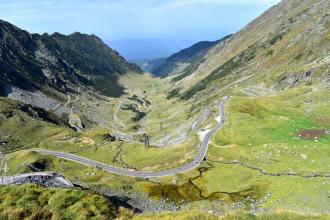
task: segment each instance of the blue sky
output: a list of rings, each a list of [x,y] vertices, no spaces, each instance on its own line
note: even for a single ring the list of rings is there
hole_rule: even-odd
[[[225,35],[236,32],[271,6],[277,4],[280,0],[0,0],[0,18],[8,21],[22,28],[34,33],[40,33],[47,32],[51,33],[56,32],[67,34],[77,31],[90,34],[95,34],[107,41],[121,40],[126,39],[143,39],[147,38],[158,39],[184,39],[196,41],[201,40],[215,40]]]

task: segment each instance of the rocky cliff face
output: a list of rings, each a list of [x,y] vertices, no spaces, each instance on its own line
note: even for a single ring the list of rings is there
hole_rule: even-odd
[[[105,95],[114,96],[118,96],[123,93],[123,89],[117,82],[118,76],[130,72],[142,72],[137,66],[129,63],[115,51],[108,47],[97,36],[75,33],[67,36],[56,33],[52,35],[45,34],[41,35],[35,34],[31,34],[12,25],[4,21],[0,21],[0,87],[4,90],[4,84],[12,85],[27,90],[43,90],[50,88],[62,93],[76,90],[78,86],[81,87],[88,87]]]

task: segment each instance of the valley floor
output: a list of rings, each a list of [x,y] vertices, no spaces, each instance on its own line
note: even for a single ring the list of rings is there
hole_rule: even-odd
[[[177,99],[167,99],[168,79],[158,79],[147,76],[132,75],[122,79],[122,83],[131,88],[125,97],[98,104],[99,110],[110,122],[79,133],[64,127],[42,123],[21,112],[2,120],[0,126],[11,143],[25,146],[8,154],[10,170],[15,174],[20,173],[31,172],[31,164],[38,162],[44,164],[40,169],[53,171],[62,174],[75,183],[102,193],[131,197],[132,205],[149,212],[155,212],[160,206],[163,211],[175,211],[178,207],[182,207],[182,219],[187,218],[192,214],[183,210],[197,210],[203,217],[212,219],[224,212],[247,209],[259,213],[287,210],[305,214],[322,213],[329,213],[330,171],[330,150],[329,91],[325,89],[315,91],[303,86],[281,92],[262,94],[251,93],[251,89],[239,89],[231,93],[226,108],[227,121],[225,127],[217,132],[211,141],[205,162],[196,170],[161,178],[142,179],[115,175],[101,170],[50,156],[43,155],[30,151],[30,149],[46,149],[72,153],[115,166],[127,169],[151,172],[178,167],[191,161],[197,155],[199,142],[198,133],[216,125],[216,102],[209,101],[210,113],[202,120],[198,120],[204,108],[195,109],[190,101],[183,102]],[[138,106],[137,110],[147,114],[139,121],[130,120],[136,112],[123,109],[122,105],[135,103],[129,97],[135,96],[144,98],[150,102],[151,106]],[[16,104],[2,98],[1,112],[4,116]],[[150,147],[145,147],[141,132],[150,135]],[[274,215],[285,216],[294,219],[300,219],[299,214],[279,214]],[[164,213],[160,217],[171,219],[179,213]],[[121,135],[123,140],[112,140],[109,134]],[[266,217],[257,215],[256,219],[281,219],[281,217]],[[228,216],[223,219],[242,219],[243,217]],[[318,219],[327,219],[321,215],[312,217]],[[200,122],[198,128],[194,129],[196,120]],[[157,218],[150,215],[151,220]],[[16,130],[17,125],[22,129]],[[242,213],[241,216],[250,215]]]

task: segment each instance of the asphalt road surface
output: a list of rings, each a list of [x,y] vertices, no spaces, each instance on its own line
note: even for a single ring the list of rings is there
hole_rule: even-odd
[[[220,129],[224,126],[225,122],[225,103],[229,97],[226,96],[220,103],[220,113],[221,119],[219,123],[207,133],[200,145],[199,151],[197,155],[194,160],[180,167],[175,168],[167,170],[156,172],[144,172],[125,169],[119,168],[106,164],[83,157],[68,153],[62,152],[53,151],[45,150],[34,150],[35,152],[46,155],[50,155],[67,160],[94,167],[102,170],[108,172],[120,175],[127,176],[143,178],[161,177],[173,175],[179,173],[183,173],[196,168],[204,159],[206,155],[211,137]]]

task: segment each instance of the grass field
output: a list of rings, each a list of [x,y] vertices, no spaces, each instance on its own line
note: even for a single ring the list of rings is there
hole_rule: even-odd
[[[321,220],[330,218],[326,215],[309,215],[296,213],[292,212],[278,211],[273,213],[263,214],[252,214],[244,211],[224,214],[224,215],[217,216],[211,213],[203,211],[194,210],[190,211],[181,212],[173,213],[167,213],[155,214],[136,216],[132,219],[143,219],[154,220],[159,219],[170,220],[174,219],[181,220],[192,220],[196,219],[215,220],[282,220],[286,219],[295,220]]]
[[[299,87],[279,94],[260,97],[251,97],[238,93],[230,98],[227,109],[228,119],[227,126],[216,134],[212,141],[208,154],[208,159],[214,168],[206,172],[201,179],[199,185],[205,188],[208,193],[220,191],[235,192],[249,189],[253,186],[262,196],[271,195],[260,207],[294,208],[302,210],[311,210],[318,211],[325,210],[329,211],[329,193],[330,187],[329,183],[330,159],[330,136],[325,133],[312,131],[329,131],[330,127],[329,120],[329,97],[330,93],[326,90],[311,91],[307,88]],[[310,133],[315,136],[305,135]]]
[[[319,173],[326,173],[330,168],[324,164],[330,164],[329,157],[330,152],[328,147],[330,139],[329,135],[322,135],[309,138],[305,138],[301,136],[301,132],[305,131],[322,130],[328,131],[330,126],[327,118],[329,114],[321,107],[329,105],[327,98],[328,92],[324,92],[309,94],[303,94],[299,90],[292,94],[293,99],[288,99],[288,94],[283,95],[258,98],[248,98],[240,96],[233,97],[228,106],[229,118],[228,126],[227,126],[217,134],[213,140],[213,146],[210,150],[209,156],[216,160],[218,156],[216,152],[221,150],[221,157],[226,161],[240,160],[242,162],[251,163],[270,172],[283,172],[287,171],[298,172],[302,174],[308,174],[316,171]],[[314,103],[304,103],[310,98],[315,99]]]
[[[24,186],[12,186],[0,187],[0,218],[3,219],[13,220],[22,219],[113,219],[120,216],[120,209],[109,202],[108,198],[86,191],[59,189],[49,189],[32,185],[26,185]]]

